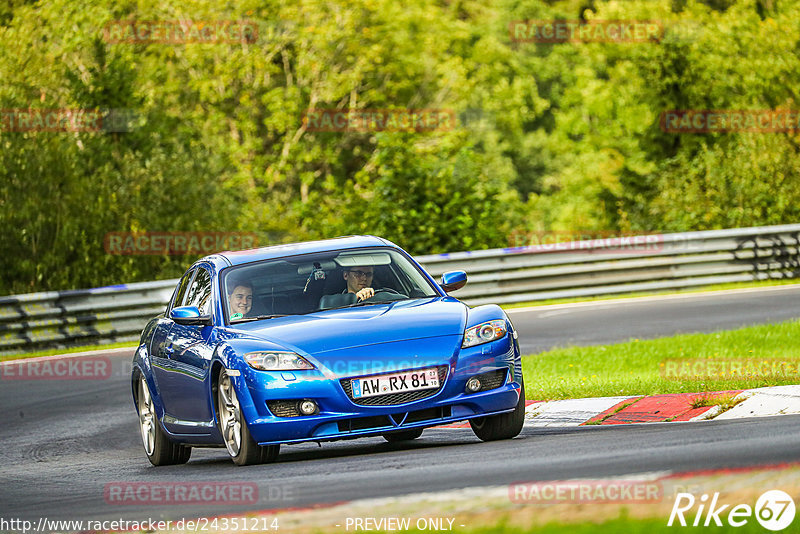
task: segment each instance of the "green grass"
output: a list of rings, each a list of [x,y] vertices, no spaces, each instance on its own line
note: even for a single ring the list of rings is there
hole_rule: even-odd
[[[121,342],[119,343],[80,346],[65,348],[56,348],[31,352],[11,354],[0,355],[0,361],[13,360],[28,358],[57,355],[97,350],[106,350],[125,347],[136,348],[137,342]]]
[[[516,308],[583,302],[590,302],[622,299],[646,296],[700,293],[710,291],[716,291],[736,289],[757,288],[798,284],[800,281],[792,279],[775,279],[771,280],[719,284],[689,288],[680,290],[670,290],[643,292],[635,292],[616,295],[603,295],[592,297],[579,297],[556,299],[551,299],[536,301],[532,301],[502,305],[501,307],[508,310]]]
[[[767,532],[753,516],[747,518],[747,523],[741,527],[733,527],[727,524],[727,510],[720,515],[723,526],[705,527],[701,526],[695,527],[690,526],[697,509],[686,515],[688,526],[682,527],[676,522],[672,527],[667,526],[669,514],[665,514],[663,519],[629,519],[623,511],[618,518],[599,522],[581,522],[549,523],[539,526],[534,525],[527,528],[508,525],[505,520],[500,520],[496,525],[472,528],[455,528],[454,532],[466,534],[663,534],[673,534],[677,532],[711,532],[762,533]],[[423,532],[421,531],[409,530],[408,532]],[[705,513],[701,521],[701,525],[705,518]],[[789,528],[787,532],[793,530]]]
[[[592,534],[672,534],[686,530],[690,532],[709,531],[709,527],[695,527],[667,526],[668,516],[663,519],[654,519],[640,520],[620,518],[598,523],[591,522],[571,523],[549,523],[545,525],[528,528],[518,528],[501,525],[462,531],[469,534]],[[753,517],[749,517],[747,524],[738,528],[730,526],[724,523],[722,527],[713,526],[713,532],[762,533],[766,531]],[[727,518],[727,515],[721,515],[720,519]],[[692,521],[695,515],[691,515]]]
[[[527,399],[544,400],[622,395],[627,396],[672,393],[732,390],[800,383],[800,377],[796,371],[800,355],[800,321],[755,326],[708,334],[689,334],[643,341],[637,340],[611,345],[562,348],[523,357],[523,365]],[[708,372],[697,376],[684,373],[672,378],[664,378],[665,360],[677,360],[676,365],[689,361],[704,360],[735,360],[742,363],[784,361],[795,363],[794,371],[761,373],[757,375],[731,374],[727,372],[713,377]]]
[[[692,408],[719,406],[723,412],[729,410],[744,400],[745,399],[736,399],[736,395],[728,394],[729,395],[707,396],[702,395],[694,398],[690,404]]]

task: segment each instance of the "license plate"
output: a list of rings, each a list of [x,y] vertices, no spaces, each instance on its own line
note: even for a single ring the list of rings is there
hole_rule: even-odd
[[[351,380],[353,398],[362,398],[394,393],[415,391],[435,388],[439,387],[438,369],[431,368],[414,371],[403,372],[364,378],[358,378]]]

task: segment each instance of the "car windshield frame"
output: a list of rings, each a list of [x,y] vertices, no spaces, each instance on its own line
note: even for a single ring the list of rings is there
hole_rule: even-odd
[[[441,297],[443,294],[430,275],[413,260],[410,255],[401,249],[387,246],[344,248],[327,251],[288,255],[229,266],[219,271],[217,278],[222,302],[223,325],[232,326],[258,321],[254,317],[263,315],[263,320],[278,317],[301,315],[354,307],[352,303],[340,306],[320,308],[318,303],[310,309],[293,313],[284,313],[286,310],[276,312],[274,308],[268,313],[253,313],[257,298],[263,298],[265,294],[259,294],[259,289],[263,289],[252,275],[267,270],[272,266],[294,266],[296,273],[294,282],[305,280],[305,290],[314,278],[314,271],[321,270],[325,272],[324,281],[330,279],[335,281],[347,267],[355,265],[348,258],[357,257],[369,258],[375,270],[386,269],[381,271],[384,275],[388,274],[407,289],[419,290],[420,294],[413,296],[400,293],[405,298],[392,300],[392,302],[423,298]],[[227,285],[232,281],[248,279],[253,285],[253,303],[248,314],[240,318],[232,319]],[[374,302],[357,302],[359,306],[386,304],[387,300],[378,300]],[[383,263],[383,256],[388,256],[389,262]],[[341,284],[346,288],[346,284],[343,278]],[[336,295],[338,292],[323,294]],[[247,270],[251,275],[247,277]],[[379,288],[375,288],[379,294]]]

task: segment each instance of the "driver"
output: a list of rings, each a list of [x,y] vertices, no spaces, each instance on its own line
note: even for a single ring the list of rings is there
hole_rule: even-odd
[[[251,283],[247,281],[235,281],[233,290],[229,293],[229,307],[231,315],[231,319],[237,319],[245,316],[251,311],[253,300],[253,287]]]
[[[374,275],[373,266],[357,266],[346,269],[343,274],[347,287],[343,293],[354,293],[358,301],[362,301],[374,296],[375,290],[371,287]]]

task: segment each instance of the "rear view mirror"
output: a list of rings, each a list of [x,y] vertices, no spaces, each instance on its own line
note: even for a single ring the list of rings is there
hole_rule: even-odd
[[[180,306],[172,309],[169,314],[169,318],[179,325],[211,325],[211,316],[201,316],[199,310],[196,306]]]
[[[451,271],[445,273],[442,275],[440,284],[443,290],[448,293],[464,287],[467,282],[467,274],[463,271]]]

